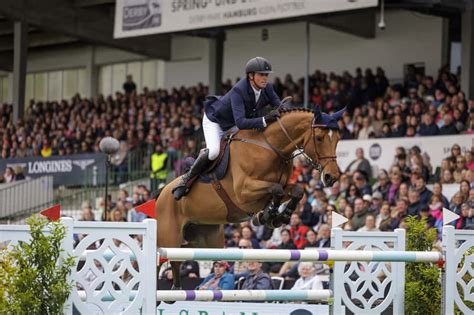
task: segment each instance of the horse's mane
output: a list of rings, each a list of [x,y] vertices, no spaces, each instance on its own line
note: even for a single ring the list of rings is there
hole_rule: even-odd
[[[295,112],[302,112],[313,113],[314,115],[314,110],[308,108],[298,107],[281,107],[283,108],[279,108],[279,113],[282,114],[290,113]]]

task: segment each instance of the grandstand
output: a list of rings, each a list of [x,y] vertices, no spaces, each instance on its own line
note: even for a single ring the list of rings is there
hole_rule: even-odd
[[[436,228],[441,236],[443,208],[448,208],[461,217],[453,223],[456,229],[474,229],[474,1],[413,0],[305,1],[212,1],[68,0],[22,1],[2,0],[0,4],[0,221],[7,223],[22,222],[27,216],[60,202],[63,215],[86,221],[138,222],[147,218],[133,208],[152,199],[163,186],[185,172],[187,158],[196,157],[205,145],[203,126],[204,101],[208,95],[224,95],[245,75],[244,66],[249,58],[263,56],[272,62],[274,72],[269,78],[279,99],[291,96],[295,107],[319,108],[327,113],[349,108],[338,123],[341,137],[336,156],[343,175],[332,187],[324,187],[319,172],[302,158],[295,158],[290,182],[301,186],[305,193],[289,225],[279,228],[255,227],[249,222],[225,225],[226,247],[302,249],[310,247],[330,247],[330,211],[336,211],[349,219],[342,229],[353,231],[392,231],[405,226],[406,217],[427,218],[428,226]],[[284,263],[265,263],[261,270],[288,280],[284,287],[289,289],[299,277],[297,266]],[[185,284],[191,290],[209,273],[211,266],[186,261]],[[109,158],[100,151],[100,141],[106,137],[119,139],[119,150]],[[166,268],[160,276],[163,283],[171,278],[171,270]],[[231,267],[235,273],[243,267],[237,263]],[[324,265],[317,265],[317,272],[323,274]],[[103,193],[107,182],[109,195]]]

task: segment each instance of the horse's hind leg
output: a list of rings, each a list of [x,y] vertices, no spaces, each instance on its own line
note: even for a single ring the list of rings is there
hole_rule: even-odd
[[[180,248],[183,240],[182,230],[184,223],[184,218],[179,215],[176,203],[169,191],[166,191],[161,194],[158,200],[161,205],[168,205],[160,207],[159,215],[157,221],[157,246],[161,247]],[[180,268],[181,262],[171,262],[171,266],[173,275],[173,288],[181,288],[180,273]]]

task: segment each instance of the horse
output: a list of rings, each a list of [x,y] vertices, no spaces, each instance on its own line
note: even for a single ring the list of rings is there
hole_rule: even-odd
[[[230,154],[227,171],[222,179],[212,184],[196,181],[186,196],[177,201],[173,198],[172,189],[179,179],[177,178],[163,188],[156,201],[157,227],[157,247],[177,247],[224,248],[223,223],[237,223],[251,219],[255,225],[264,224],[272,228],[288,223],[291,215],[302,198],[305,191],[298,185],[288,183],[292,172],[292,161],[295,156],[301,155],[320,172],[322,184],[329,187],[340,177],[340,170],[336,161],[336,147],[340,138],[337,121],[341,119],[345,109],[330,115],[322,113],[318,106],[313,110],[299,108],[287,109],[279,109],[280,117],[263,130],[241,130],[227,138]],[[179,273],[181,262],[171,262],[173,278],[173,289],[181,289],[181,284]],[[279,212],[280,205],[287,201],[286,207]],[[158,274],[163,262],[159,261]]]

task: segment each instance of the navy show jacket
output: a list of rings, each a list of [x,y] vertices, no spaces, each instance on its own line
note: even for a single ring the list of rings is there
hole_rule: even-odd
[[[272,84],[268,83],[264,89],[262,89],[257,104],[255,102],[255,94],[250,83],[247,78],[242,78],[228,93],[223,96],[210,96],[204,103],[205,115],[212,121],[219,124],[224,131],[236,126],[241,130],[250,129],[264,129],[263,121],[259,113],[262,108],[269,104],[273,107],[278,107],[280,104],[280,100],[273,88]]]

